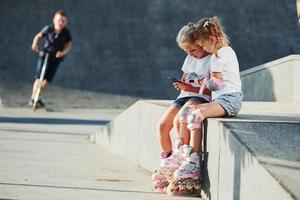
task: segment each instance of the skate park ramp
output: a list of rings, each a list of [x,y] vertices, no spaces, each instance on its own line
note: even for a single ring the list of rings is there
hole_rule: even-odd
[[[175,41],[176,35],[182,26],[191,21],[196,21],[203,17],[219,16],[231,41],[231,45],[236,50],[240,63],[241,71],[288,55],[300,53],[300,33],[295,0],[278,1],[274,2],[256,0],[247,2],[231,0],[224,4],[216,0],[208,1],[201,0],[179,1],[146,0],[141,2],[136,0],[119,1],[113,0],[91,1],[70,0],[46,2],[41,0],[31,1],[19,1],[1,0],[0,5],[0,12],[3,16],[0,22],[0,36],[1,40],[0,57],[0,95],[4,107],[25,107],[30,96],[36,59],[36,55],[30,49],[33,36],[47,24],[51,23],[52,15],[56,9],[65,9],[69,15],[69,25],[73,38],[73,47],[70,53],[61,65],[53,82],[43,95],[43,99],[47,105],[53,109],[69,107],[74,108],[126,108],[139,99],[175,99],[177,92],[165,77],[172,76],[179,78],[181,66],[185,57],[185,53],[179,49]]]
[[[241,111],[235,118],[211,118],[207,120],[204,143],[208,156],[206,162],[204,178],[205,182],[204,189],[207,198],[216,200],[243,199],[262,199],[266,200],[283,199],[300,199],[300,145],[300,103],[298,97],[298,77],[299,55],[291,55],[242,72],[241,76],[244,86],[245,98],[251,98],[252,102],[244,100]],[[172,101],[162,100],[143,100],[134,104],[119,115],[107,125],[98,129],[91,137],[91,141],[100,144],[147,169],[153,172],[159,165],[159,159],[160,151],[156,135],[156,126],[158,121]],[[172,142],[175,138],[175,133],[171,131]],[[258,92],[253,94],[252,89]]]
[[[205,144],[208,154],[208,158],[206,161],[206,168],[204,189],[206,198],[215,200],[244,199],[262,199],[266,200],[283,199],[300,199],[300,184],[299,180],[300,174],[300,149],[299,145],[300,139],[300,104],[296,104],[275,102],[244,102],[243,107],[239,115],[234,118],[211,118],[207,120],[207,128]],[[146,169],[153,172],[159,165],[159,159],[160,152],[156,136],[156,124],[172,101],[158,101],[144,100],[136,103],[120,114],[111,122],[107,126],[99,128],[91,137],[91,141],[101,145],[141,166]],[[172,131],[171,135],[174,142],[175,135]]]
[[[300,84],[299,86],[300,78],[300,55],[291,55],[267,63],[241,72],[242,88],[245,101],[266,101],[285,102],[300,103]]]

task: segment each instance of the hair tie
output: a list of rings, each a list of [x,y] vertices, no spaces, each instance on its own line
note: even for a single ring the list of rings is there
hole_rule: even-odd
[[[209,25],[209,21],[206,21],[203,25],[203,27],[205,27]]]
[[[189,28],[190,27],[194,27],[194,23],[188,23]]]

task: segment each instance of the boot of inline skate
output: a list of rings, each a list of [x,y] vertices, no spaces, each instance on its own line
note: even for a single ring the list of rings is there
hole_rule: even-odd
[[[178,169],[181,165],[185,158],[184,157],[184,146],[186,145],[182,145],[176,150],[168,157],[164,159],[161,159],[160,167],[152,174],[152,180],[153,182],[152,187],[154,191],[164,191],[169,184],[170,181],[172,180],[174,171]]]
[[[170,183],[167,188],[167,192],[169,195],[173,195],[177,193],[179,194],[194,193],[198,193],[197,190],[199,191],[200,187],[201,187],[200,182],[201,175],[200,172],[200,166],[201,156],[198,152],[193,152],[188,155],[187,151],[186,159],[182,164],[174,173],[174,177],[172,181]]]
[[[172,155],[172,152],[166,153],[167,152],[162,152],[160,158],[160,166],[157,170],[156,169],[152,175],[152,190],[156,192],[162,192],[166,190],[164,189],[168,186],[169,182],[168,181],[162,172],[162,171],[161,167],[163,162],[171,155]]]

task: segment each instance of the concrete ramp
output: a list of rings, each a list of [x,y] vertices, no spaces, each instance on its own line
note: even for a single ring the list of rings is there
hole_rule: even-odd
[[[244,100],[249,101],[266,101],[287,102],[300,103],[300,87],[299,83],[300,79],[300,55],[290,55],[267,63],[241,72],[241,77],[243,88]]]
[[[207,120],[207,128],[205,144],[208,153],[207,166],[205,177],[205,192],[208,199],[226,200],[229,199],[262,199],[266,200],[271,199],[299,199],[300,183],[299,179],[300,175],[300,149],[299,145],[300,139],[300,104],[276,103],[266,103],[244,102],[240,115],[235,118],[212,118]],[[139,101],[127,109],[106,126],[98,130],[90,139],[97,143],[101,144],[134,162],[146,169],[152,171],[157,168],[159,163],[158,158],[160,152],[156,137],[156,124],[159,119],[171,102],[169,101],[152,101]]]

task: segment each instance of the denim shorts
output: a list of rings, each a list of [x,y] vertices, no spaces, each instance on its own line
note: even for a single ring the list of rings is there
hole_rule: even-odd
[[[62,60],[61,58],[59,59],[55,58],[55,56],[50,54],[49,55],[47,65],[45,73],[44,78],[45,79],[49,82],[51,82],[54,77],[54,76],[56,73],[57,69],[59,65]],[[43,63],[45,59],[45,54],[44,52],[40,52],[36,67],[35,72],[35,79],[39,79],[42,69]]]
[[[228,115],[228,117],[232,117],[236,115],[237,115],[240,110],[241,109],[243,96],[241,92],[233,92],[235,93],[224,94],[220,96],[213,100],[215,102],[219,103],[226,111]]]
[[[189,101],[191,101],[197,103],[207,103],[209,102],[205,99],[201,97],[197,96],[190,96],[188,97],[184,97],[176,99],[173,103],[174,106],[180,109],[181,108],[182,108],[185,103]]]

